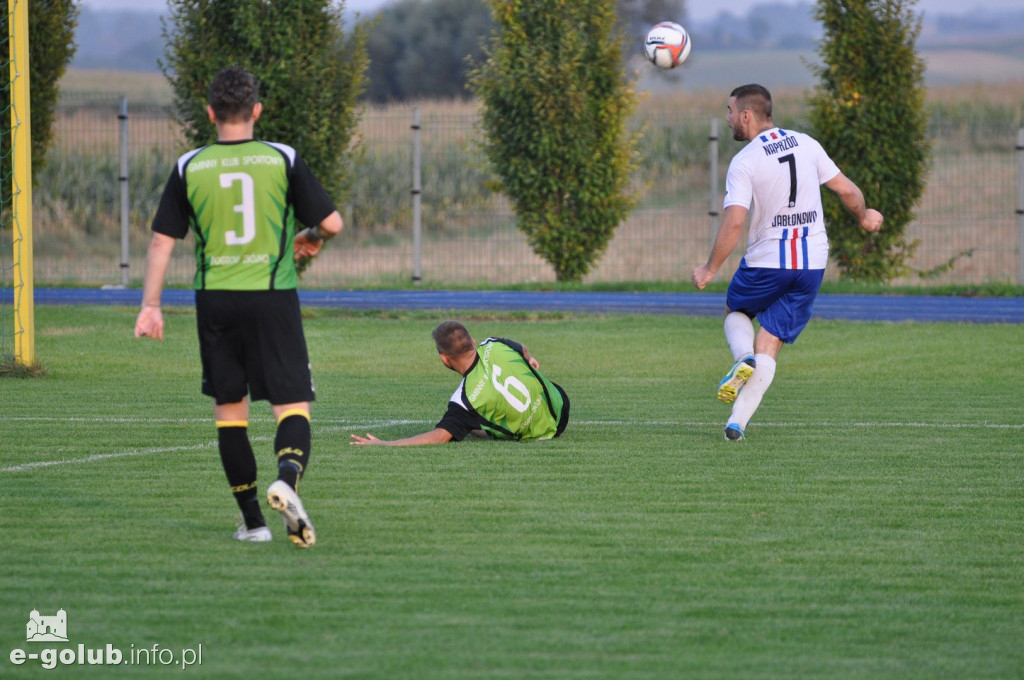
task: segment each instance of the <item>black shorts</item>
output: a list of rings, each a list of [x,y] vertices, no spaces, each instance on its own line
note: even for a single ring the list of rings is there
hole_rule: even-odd
[[[311,401],[315,398],[297,291],[233,291],[205,290],[196,292],[197,325],[202,369],[202,393],[215,399],[217,404],[236,403],[248,394],[252,401],[269,400],[272,405]]]

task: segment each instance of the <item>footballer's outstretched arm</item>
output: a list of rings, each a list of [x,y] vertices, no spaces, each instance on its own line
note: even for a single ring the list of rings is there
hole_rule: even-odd
[[[451,433],[441,427],[434,430],[410,437],[396,440],[382,440],[371,434],[367,433],[365,437],[354,434],[351,435],[350,445],[372,445],[376,444],[394,446],[404,446],[423,445],[447,443],[452,439]]]

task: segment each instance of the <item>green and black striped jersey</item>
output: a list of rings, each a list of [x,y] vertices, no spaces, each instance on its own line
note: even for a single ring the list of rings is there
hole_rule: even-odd
[[[563,390],[527,363],[520,344],[504,338],[488,338],[477,347],[477,358],[449,402],[448,410],[437,426],[448,431],[456,441],[463,439],[470,431],[479,429],[488,433],[492,438],[530,441],[556,437],[564,423],[568,408]]]
[[[197,267],[193,288],[199,290],[283,290],[297,288],[297,274],[293,255],[295,234],[300,228],[295,222],[308,226],[317,225],[337,208],[295,149],[283,144],[254,140],[237,142],[220,142],[193,150],[180,157],[167,182],[152,228],[156,232],[181,239],[191,230],[194,234]]]

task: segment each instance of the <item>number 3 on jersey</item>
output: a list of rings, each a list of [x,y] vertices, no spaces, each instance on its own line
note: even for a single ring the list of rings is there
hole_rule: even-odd
[[[242,202],[234,206],[234,211],[242,215],[242,233],[232,230],[226,232],[225,237],[227,245],[243,245],[252,241],[256,235],[256,226],[253,181],[252,177],[246,173],[233,172],[220,174],[220,186],[225,189],[231,188],[234,183],[238,182],[241,186]]]

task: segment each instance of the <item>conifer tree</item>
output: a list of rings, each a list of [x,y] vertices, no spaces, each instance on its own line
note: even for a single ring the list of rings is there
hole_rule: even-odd
[[[33,180],[44,167],[48,150],[53,140],[53,127],[59,95],[59,83],[75,53],[74,34],[80,11],[73,0],[33,0],[29,7],[28,30],[31,136]],[[4,132],[0,137],[0,177],[10,178],[10,87],[4,89],[2,108],[4,112],[2,117]],[[0,35],[10,36],[10,16],[6,10],[0,13]],[[5,38],[3,42],[4,64],[9,52],[9,44]]]
[[[840,167],[864,192],[868,204],[882,212],[886,220],[881,230],[871,235],[863,231],[830,192],[825,192],[825,215],[829,228],[831,254],[845,278],[884,281],[905,274],[916,244],[905,239],[905,227],[914,219],[914,207],[923,193],[930,148],[926,132],[928,117],[925,101],[924,64],[914,47],[922,23],[912,10],[913,0],[818,0],[814,16],[823,23],[824,37],[820,49],[822,66],[814,68],[820,81],[809,99],[812,132]]]
[[[220,69],[237,64],[250,70],[260,81],[260,96],[265,112],[256,125],[256,137],[286,143],[296,148],[336,202],[342,202],[347,194],[350,169],[349,156],[359,120],[358,96],[362,93],[367,64],[365,30],[359,28],[347,33],[342,16],[343,4],[324,0],[168,0],[169,18],[164,20],[165,56],[160,65],[173,88],[176,115],[192,147],[214,142],[217,134],[206,115],[209,82]]]
[[[485,152],[515,210],[517,221],[535,252],[551,264],[559,281],[580,281],[605,250],[618,224],[628,215],[638,199],[630,188],[630,176],[636,164],[636,136],[627,130],[627,121],[635,106],[635,92],[625,73],[621,39],[616,30],[615,0],[491,0],[496,27],[487,62],[475,72],[472,83],[483,104],[482,120]]]

